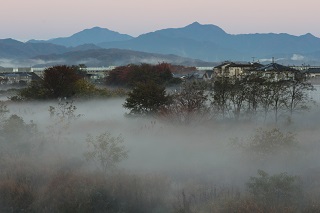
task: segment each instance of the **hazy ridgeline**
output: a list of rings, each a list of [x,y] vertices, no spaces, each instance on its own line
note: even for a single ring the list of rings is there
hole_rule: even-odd
[[[9,111],[2,120],[0,167],[0,212],[7,212],[259,212],[320,212],[320,169],[319,165],[320,137],[319,125],[320,109],[316,106],[309,112],[294,115],[290,123],[281,119],[275,127],[273,123],[256,121],[218,122],[213,121],[187,125],[176,125],[154,118],[129,118],[124,115],[126,111],[122,106],[124,99],[111,99],[102,101],[73,102],[73,111],[68,115],[67,104],[59,110],[58,102],[6,103]],[[86,141],[89,133],[94,138],[106,132],[110,133],[111,137],[122,139],[128,157],[114,166],[102,167],[98,158],[87,161],[85,155],[90,149]],[[260,189],[258,184],[271,184],[273,179],[278,187],[274,188],[264,185],[264,192],[269,191],[258,201],[246,184],[250,181],[250,177],[258,177],[257,170],[262,170],[270,175],[266,182],[255,182],[255,187]],[[288,143],[274,146],[254,144],[254,136],[260,136],[266,133],[264,139],[272,141],[272,134],[284,133],[283,139],[288,132]],[[10,116],[15,114],[24,120],[23,124],[14,119],[12,123],[7,122]],[[284,173],[295,178],[290,181],[284,174],[283,180],[275,175]],[[298,184],[297,194],[290,183]],[[49,111],[51,105],[56,111]],[[286,190],[280,191],[281,186]]]

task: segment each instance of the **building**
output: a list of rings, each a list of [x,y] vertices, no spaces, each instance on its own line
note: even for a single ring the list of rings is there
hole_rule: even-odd
[[[271,79],[272,81],[287,80],[291,80],[300,79],[304,77],[304,74],[300,71],[290,67],[281,65],[276,63],[271,63],[264,66],[258,68],[254,70],[251,70],[251,74],[255,74],[263,78]]]
[[[218,78],[225,77],[232,78],[230,77],[237,78],[241,78],[241,76],[245,75],[251,71],[261,67],[264,66],[258,63],[241,63],[229,62],[225,62],[221,64],[215,67],[214,66],[213,72],[214,70],[214,77]]]
[[[29,72],[1,72],[0,75],[0,84],[22,84],[24,85],[29,83],[34,80],[38,80],[39,78],[36,74]]]
[[[312,79],[315,78],[319,78],[320,80],[320,68],[310,68],[306,70],[305,73],[307,77]]]

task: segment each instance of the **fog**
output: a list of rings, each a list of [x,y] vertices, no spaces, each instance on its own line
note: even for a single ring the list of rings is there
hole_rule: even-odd
[[[2,67],[29,67],[45,65],[56,64],[64,64],[65,61],[63,60],[51,60],[33,59],[20,59],[4,58],[0,58],[0,62]]]
[[[88,147],[86,140],[88,133],[95,136],[107,131],[114,137],[121,136],[124,141],[124,145],[128,152],[128,157],[119,163],[116,170],[110,170],[109,175],[121,172],[132,175],[153,175],[164,178],[169,181],[169,189],[165,197],[174,197],[187,190],[190,185],[206,187],[234,188],[242,194],[246,194],[246,184],[251,176],[257,176],[257,171],[262,170],[271,175],[285,172],[291,175],[299,177],[303,184],[303,190],[311,193],[314,199],[320,196],[320,190],[315,190],[319,183],[320,173],[319,163],[320,159],[319,127],[320,111],[316,103],[310,111],[294,115],[290,124],[281,119],[278,123],[255,121],[221,122],[210,121],[186,125],[175,125],[162,119],[152,118],[131,118],[124,115],[128,112],[122,107],[125,99],[109,99],[105,100],[75,101],[71,104],[77,107],[73,114],[80,116],[71,120],[67,127],[57,119],[50,117],[49,106],[53,106],[58,110],[58,102],[28,102],[18,103],[10,102],[6,103],[10,112],[7,116],[15,114],[23,118],[25,123],[33,123],[46,140],[39,158],[30,162],[42,165],[56,165],[52,168],[68,168],[74,171],[80,171],[92,172],[99,171],[99,164],[86,161],[83,154],[87,151]],[[252,153],[246,148],[258,128],[265,130],[276,128],[280,129],[283,133],[293,132],[297,146],[265,155],[259,155]],[[236,138],[245,146],[239,146],[231,143]],[[173,206],[172,200],[166,206],[165,212]],[[189,205],[190,212],[197,212],[196,208],[192,209]],[[148,185],[148,181],[142,181],[143,185]],[[190,201],[190,205],[197,205]]]

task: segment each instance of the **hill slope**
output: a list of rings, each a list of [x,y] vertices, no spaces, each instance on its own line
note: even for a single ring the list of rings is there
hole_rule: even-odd
[[[50,55],[38,56],[33,58],[34,61],[42,61],[47,63],[40,64],[37,66],[51,66],[57,64],[66,64],[70,65],[77,64],[85,64],[88,66],[117,66],[131,64],[137,64],[144,63],[155,64],[159,63],[164,62],[170,63],[178,65],[195,66],[213,66],[217,64],[181,57],[174,55],[170,55],[154,54],[150,53],[127,50],[115,49],[95,49],[97,50],[74,51],[61,54],[54,54]]]
[[[90,29],[86,29],[80,32],[76,33],[69,37],[57,38],[52,39],[45,41],[30,40],[29,43],[38,43],[40,42],[49,43],[66,46],[67,47],[74,47],[85,44],[96,44],[104,42],[123,41],[132,39],[133,37],[130,36],[125,34],[121,34],[117,32],[109,30],[109,29],[97,27],[95,27]]]

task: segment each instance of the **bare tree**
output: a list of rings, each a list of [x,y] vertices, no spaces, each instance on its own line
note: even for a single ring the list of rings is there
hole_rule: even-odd
[[[161,113],[162,118],[169,119],[172,121],[183,124],[189,124],[195,122],[201,122],[207,120],[211,118],[210,109],[210,104],[208,98],[208,91],[206,90],[207,84],[194,81],[195,82],[186,82],[182,85],[181,89],[175,92],[172,96],[171,102],[167,105],[162,108]]]

